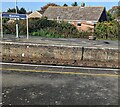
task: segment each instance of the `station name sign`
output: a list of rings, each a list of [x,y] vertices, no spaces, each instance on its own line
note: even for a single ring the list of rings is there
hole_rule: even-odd
[[[6,13],[2,13],[2,17],[5,18],[13,18],[26,19],[26,17],[27,19],[26,14],[12,14]]]

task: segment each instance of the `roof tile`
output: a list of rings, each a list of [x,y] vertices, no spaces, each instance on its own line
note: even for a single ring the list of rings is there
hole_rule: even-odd
[[[72,20],[85,20],[94,21],[92,20],[97,21],[99,19],[104,9],[104,7],[86,7],[82,8],[77,6],[71,7],[67,7],[53,6],[49,6],[46,11],[45,11],[43,15],[47,17],[49,18],[47,19],[57,19],[57,17],[58,15],[60,19],[65,20],[63,19]]]

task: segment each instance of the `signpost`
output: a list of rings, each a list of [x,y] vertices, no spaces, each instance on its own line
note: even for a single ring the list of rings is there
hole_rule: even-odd
[[[2,21],[2,12],[1,14],[1,38],[3,38],[3,32]]]
[[[26,16],[26,14],[15,14],[3,13],[2,16],[4,18],[15,18],[24,19],[28,18]]]
[[[29,34],[28,23],[28,15],[26,15],[26,19],[27,27],[27,40],[29,38]]]
[[[16,38],[18,38],[18,18],[16,18]],[[16,16],[17,14],[17,0],[15,0],[15,4]]]
[[[1,18],[16,18],[16,20],[21,19],[26,19],[27,29],[27,40],[29,38],[28,25],[28,16],[25,14],[12,14],[6,13],[2,13]],[[17,30],[18,24],[16,27],[16,37],[18,37],[18,28]],[[2,27],[2,25],[0,26]],[[0,29],[2,30],[2,28]]]
[[[16,13],[12,14],[6,13],[2,13],[2,1],[1,4],[1,14],[0,12],[1,18],[1,38],[3,38],[3,29],[2,22],[2,18],[12,18],[16,19],[16,38],[18,38],[18,19],[26,19],[27,29],[27,40],[29,36],[28,27],[28,16],[25,14],[18,14],[17,11],[17,0],[15,0],[15,7]]]
[[[0,14],[1,22],[1,26],[0,24],[1,30],[1,38],[3,38],[3,34],[2,21],[2,1],[0,6],[1,8],[0,7],[1,12]]]

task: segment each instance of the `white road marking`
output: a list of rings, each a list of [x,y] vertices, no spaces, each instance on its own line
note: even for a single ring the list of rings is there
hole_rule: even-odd
[[[14,63],[10,63],[0,62],[0,64],[7,65],[12,65],[25,66],[39,67],[43,67],[54,68],[61,68],[74,69],[80,69],[89,70],[87,69],[92,70],[98,70],[109,71],[107,70],[112,71],[118,71],[119,69],[105,68],[97,68],[83,67],[79,67],[65,66],[60,66],[46,65],[42,65],[28,64]]]

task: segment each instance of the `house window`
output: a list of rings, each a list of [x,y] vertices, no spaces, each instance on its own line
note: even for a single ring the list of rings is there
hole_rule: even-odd
[[[78,23],[77,26],[81,26],[81,23]]]

